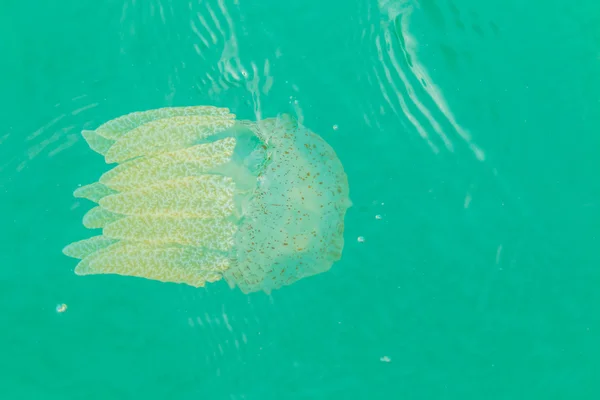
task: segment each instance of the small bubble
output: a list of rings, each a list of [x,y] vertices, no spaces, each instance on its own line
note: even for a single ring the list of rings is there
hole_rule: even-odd
[[[56,307],[56,312],[61,313],[65,312],[67,309],[67,305],[63,303],[64,304],[58,304]]]
[[[366,239],[362,236],[359,236],[357,240],[359,243],[363,243],[365,240]]]
[[[382,219],[382,216],[378,214],[375,216],[375,219],[380,220]]]
[[[380,358],[380,361],[389,363],[390,361],[391,363],[391,358],[387,356],[384,356]]]
[[[339,128],[340,127],[336,124],[333,125],[333,130],[338,130]]]

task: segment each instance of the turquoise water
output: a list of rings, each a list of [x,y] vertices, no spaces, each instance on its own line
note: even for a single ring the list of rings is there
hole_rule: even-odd
[[[4,2],[0,16],[0,88],[0,227],[0,396],[4,399],[377,399],[382,398],[431,399],[595,399],[599,397],[600,301],[599,213],[600,179],[600,7],[595,2],[434,0],[412,1],[168,1],[114,1]],[[65,244],[89,235],[80,222],[89,205],[72,197],[73,189],[93,181],[108,167],[84,142],[79,132],[135,110],[198,104],[227,106],[241,118],[264,118],[289,111],[333,145],[348,174],[353,205],[346,217],[344,257],[328,272],[271,293],[245,295],[221,282],[202,289],[120,276],[75,276],[75,262],[60,253]]]

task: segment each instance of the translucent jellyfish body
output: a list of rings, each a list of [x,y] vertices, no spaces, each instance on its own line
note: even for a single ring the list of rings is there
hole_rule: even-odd
[[[320,137],[287,115],[255,122],[238,120],[225,108],[204,106],[160,109],[134,113],[109,121],[93,131],[84,131],[83,135],[91,148],[104,156],[107,162],[119,164],[101,176],[98,182],[78,188],[73,195],[98,203],[83,218],[86,228],[102,228],[102,234],[70,244],[62,251],[67,255],[81,260],[74,270],[78,275],[115,274],[140,277],[166,282],[182,283],[197,287],[223,279],[232,287],[237,286],[244,293],[276,289],[305,277],[327,271],[342,255],[345,212],[350,205],[347,177],[333,149]]]

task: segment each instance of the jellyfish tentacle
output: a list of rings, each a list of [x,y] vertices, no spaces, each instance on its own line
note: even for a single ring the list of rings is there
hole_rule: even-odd
[[[101,183],[115,190],[123,191],[135,189],[159,181],[182,177],[195,176],[208,172],[212,169],[229,161],[234,150],[236,142],[235,138],[230,137],[212,143],[200,144],[180,150],[160,154],[153,157],[145,157],[121,164],[102,175],[100,179]]]
[[[202,175],[174,179],[160,182],[130,191],[122,192],[101,198],[99,205],[112,212],[127,215],[167,215],[185,217],[201,217],[205,218],[224,217],[230,215],[233,209],[234,182],[231,178],[219,175]]]
[[[188,246],[158,245],[147,243],[121,241],[97,251],[86,257],[76,266],[75,271],[77,275],[102,274],[107,273],[148,278],[164,282],[184,283],[197,287],[203,287],[206,282],[214,282],[222,278],[222,272],[228,268],[229,264],[228,258],[220,253],[196,247]]]
[[[96,182],[91,184],[80,187],[74,191],[73,195],[77,198],[85,198],[96,203],[97,203],[104,197],[117,193],[118,192],[98,182]]]
[[[124,217],[123,215],[111,212],[100,206],[96,206],[88,211],[83,218],[83,225],[87,228],[92,229],[105,227],[108,224],[115,222],[120,219]]]
[[[98,251],[118,242],[118,240],[109,238],[103,235],[93,236],[93,237],[81,240],[70,244],[63,249],[63,253],[68,256],[73,258],[82,259]]]
[[[98,134],[95,131],[85,130],[82,131],[82,135],[90,148],[96,152],[104,156],[109,150],[115,142],[114,140],[108,139]]]
[[[228,118],[205,116],[178,116],[174,117],[156,120],[146,123],[123,134],[109,149],[105,156],[107,163],[123,162],[141,156],[155,155],[164,152],[179,150],[195,144],[201,140],[231,128],[235,122],[233,118]]]
[[[111,223],[104,228],[103,233],[106,237],[123,240],[132,241],[152,242],[157,244],[168,243],[195,246],[212,250],[229,251],[233,245],[233,236],[237,229],[237,225],[225,219],[181,218],[165,215],[149,215],[147,216],[130,216]]]
[[[209,106],[194,106],[190,107],[168,107],[144,111],[134,112],[111,120],[99,126],[95,131],[99,135],[112,140],[117,140],[126,133],[146,123],[161,119],[166,119],[181,116],[203,116],[228,119],[236,118],[228,108]]]

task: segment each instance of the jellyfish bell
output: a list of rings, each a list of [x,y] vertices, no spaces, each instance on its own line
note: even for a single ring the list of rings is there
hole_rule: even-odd
[[[292,116],[285,114],[259,121],[236,120],[228,109],[212,107],[183,107],[153,110],[130,114],[105,123],[94,131],[84,131],[83,135],[92,149],[105,156],[106,162],[118,164],[102,175],[98,182],[77,189],[73,195],[98,203],[84,217],[84,225],[89,228],[101,228],[103,234],[68,245],[63,251],[67,255],[81,260],[74,271],[78,274],[117,274],[191,285],[197,287],[223,279],[232,287],[237,287],[244,293],[273,290],[306,277],[327,271],[341,256],[344,244],[343,234],[345,213],[350,204],[347,177],[335,151],[319,136],[297,122]]]

